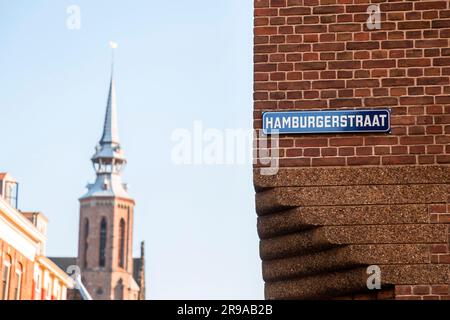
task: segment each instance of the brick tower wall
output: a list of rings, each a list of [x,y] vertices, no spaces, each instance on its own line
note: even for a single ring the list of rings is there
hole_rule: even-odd
[[[259,163],[255,165],[254,174],[263,275],[266,285],[266,297],[270,299],[346,298],[449,299],[449,252],[450,111],[450,1],[322,0],[254,0],[254,129],[261,129],[263,111],[374,108],[391,108],[392,133],[386,134],[337,134],[281,135],[278,144],[272,147],[278,149],[280,171],[274,176],[261,175]],[[380,266],[383,291],[368,291],[366,283],[368,265]],[[367,24],[369,5],[379,5],[381,16],[381,29],[369,30]]]
[[[83,282],[87,289],[94,299],[103,300],[118,299],[116,287],[120,280],[123,285],[123,299],[128,300],[136,300],[138,293],[135,289],[133,275],[133,264],[132,251],[134,202],[132,200],[115,198],[91,198],[80,201],[80,219],[78,257],[77,262],[81,269],[81,273]],[[100,226],[103,217],[107,220],[106,255],[105,267],[100,267],[99,263],[100,237]],[[125,261],[124,268],[119,266],[119,227],[121,218],[126,222],[125,241]],[[88,248],[85,255],[86,246],[85,223],[87,218],[89,221],[89,233],[87,239]],[[83,261],[85,256],[88,262]]]

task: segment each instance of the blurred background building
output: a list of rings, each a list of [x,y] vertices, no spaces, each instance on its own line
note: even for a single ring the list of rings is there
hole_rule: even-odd
[[[0,282],[0,300],[66,300],[67,290],[73,288],[74,282],[65,272],[45,256],[46,236],[48,220],[41,212],[23,212],[18,209],[19,191],[19,185],[15,179],[7,173],[0,173]]]
[[[133,243],[134,199],[129,195],[127,185],[122,182],[122,171],[127,162],[120,144],[118,130],[117,119],[115,85],[113,75],[111,74],[107,104],[102,135],[100,140],[91,159],[96,173],[96,179],[94,183],[87,186],[88,192],[80,198],[80,215],[78,253],[78,257],[61,257],[51,259],[62,268],[72,265],[77,264],[81,272],[81,280],[92,299],[109,300],[145,300],[145,277],[144,242],[141,243],[141,257],[133,258],[132,253]],[[74,294],[74,300],[80,297]]]

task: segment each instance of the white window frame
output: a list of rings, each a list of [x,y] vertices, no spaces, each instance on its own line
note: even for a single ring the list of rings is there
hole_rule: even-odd
[[[60,300],[60,285],[58,280],[56,278],[54,281],[53,287],[54,287],[53,291],[53,295],[55,300]]]
[[[22,283],[23,277],[23,266],[21,270],[18,265],[16,268],[16,289],[15,287],[16,291],[14,294],[15,295],[14,299],[16,300],[20,300],[21,296]]]
[[[11,262],[10,262],[5,259],[3,262],[2,277],[2,284],[4,280],[5,269],[6,270],[7,270],[6,282],[2,288],[2,299],[5,300],[9,300],[9,290],[11,274]]]
[[[42,298],[42,292],[41,287],[42,289],[42,272],[43,271],[39,270],[38,271],[36,274],[35,291],[35,300],[41,300]]]
[[[51,300],[52,292],[52,280],[50,279],[49,278],[45,285],[46,293],[45,299],[47,300]]]

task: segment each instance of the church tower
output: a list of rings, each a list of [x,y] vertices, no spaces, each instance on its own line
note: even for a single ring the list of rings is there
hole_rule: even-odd
[[[96,175],[95,183],[87,185],[88,190],[86,194],[80,198],[80,220],[78,254],[77,263],[80,268],[83,283],[94,300],[125,300],[142,298],[142,289],[133,276],[134,263],[143,261],[133,261],[132,253],[133,243],[133,229],[134,201],[128,193],[127,185],[123,183],[121,173],[127,162],[120,144],[117,124],[116,101],[114,76],[112,69],[102,136],[91,159]]]

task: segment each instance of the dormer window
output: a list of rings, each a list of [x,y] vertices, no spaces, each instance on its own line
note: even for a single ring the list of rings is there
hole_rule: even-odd
[[[1,196],[13,207],[17,209],[18,207],[18,184],[9,174],[5,173],[0,173],[0,196]]]

